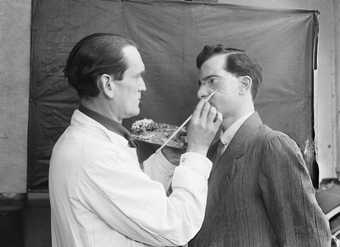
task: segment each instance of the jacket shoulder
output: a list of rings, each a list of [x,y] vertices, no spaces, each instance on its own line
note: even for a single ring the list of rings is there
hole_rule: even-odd
[[[277,130],[273,130],[273,129],[266,125],[261,125],[258,132],[256,136],[255,142],[259,147],[274,150],[290,150],[294,152],[300,153],[301,151],[298,146],[296,142],[289,136],[287,134]]]

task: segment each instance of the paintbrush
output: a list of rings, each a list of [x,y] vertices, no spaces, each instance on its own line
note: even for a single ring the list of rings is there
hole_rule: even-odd
[[[157,149],[156,152],[157,153],[163,149],[161,148],[163,148],[169,143],[172,138],[174,138],[185,125],[191,120],[192,116],[192,113],[177,129],[162,145],[162,146]],[[216,92],[216,90],[214,90],[210,95],[203,99],[207,102],[209,101]]]

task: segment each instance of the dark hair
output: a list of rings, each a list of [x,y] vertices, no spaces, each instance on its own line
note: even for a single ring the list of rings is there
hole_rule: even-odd
[[[85,37],[76,44],[71,51],[68,57],[64,71],[64,74],[68,81],[77,91],[80,97],[96,97],[99,93],[96,81],[99,75],[106,73],[114,76],[114,79],[121,80],[124,72],[127,69],[122,52],[123,48],[130,45],[136,47],[136,45],[133,41],[112,33],[96,33]]]
[[[226,54],[225,66],[225,70],[237,76],[247,76],[251,77],[252,81],[251,93],[254,100],[257,94],[258,88],[262,81],[262,68],[257,64],[253,62],[245,52],[246,51],[238,49],[232,48],[226,48],[221,44],[219,44],[214,46],[210,46],[206,45],[202,50],[197,57],[196,62],[197,68],[200,69],[203,63],[215,55]]]

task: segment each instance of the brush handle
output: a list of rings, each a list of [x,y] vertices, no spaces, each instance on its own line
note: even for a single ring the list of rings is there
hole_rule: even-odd
[[[176,131],[163,143],[162,146],[157,149],[156,152],[157,153],[168,144],[171,139],[176,136],[181,129],[191,120],[192,116],[191,114],[182,124],[182,125],[178,127]]]

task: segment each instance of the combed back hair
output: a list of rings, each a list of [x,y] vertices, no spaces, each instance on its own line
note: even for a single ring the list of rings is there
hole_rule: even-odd
[[[97,79],[100,75],[105,74],[113,75],[116,80],[121,80],[127,67],[123,56],[122,49],[127,46],[132,46],[137,47],[133,41],[118,35],[110,33],[95,33],[81,39],[72,49],[68,57],[64,71],[64,74],[68,81],[76,90],[81,98],[84,97],[95,97],[100,93],[97,84]]]
[[[252,61],[248,55],[246,54],[244,50],[237,49],[233,48],[225,48],[222,44],[218,44],[213,46],[206,45],[202,50],[197,57],[196,62],[197,68],[200,69],[204,62],[205,62],[213,56],[222,54],[226,54],[225,66],[225,70],[237,76],[249,76],[252,80],[252,85],[251,89],[252,97],[254,100],[257,94],[258,88],[262,81],[262,70],[261,66]]]

